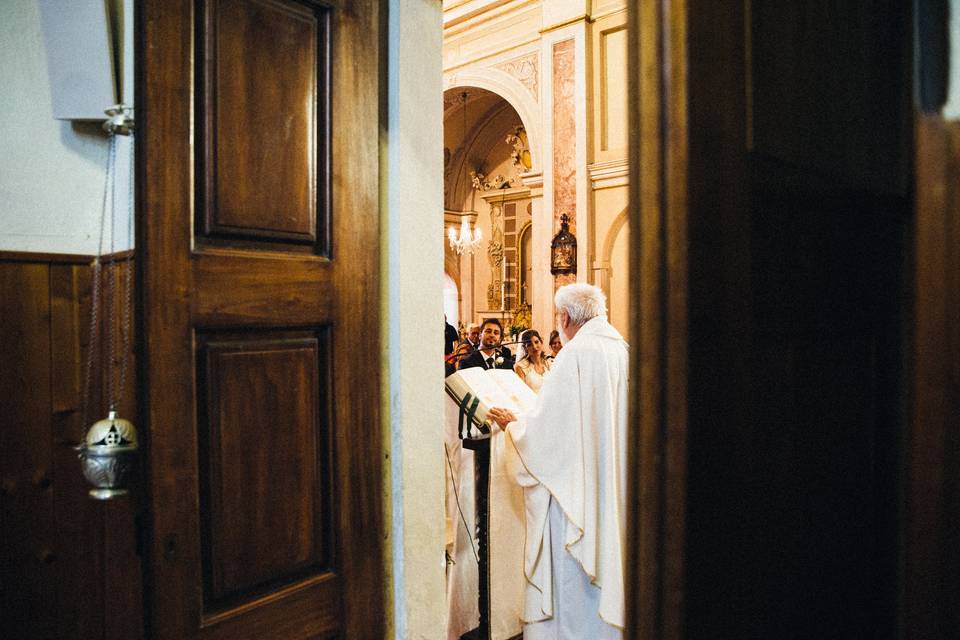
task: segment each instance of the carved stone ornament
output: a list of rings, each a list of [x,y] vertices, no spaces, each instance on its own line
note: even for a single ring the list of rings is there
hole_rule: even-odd
[[[492,181],[487,181],[487,176],[479,170],[470,172],[471,182],[473,189],[479,191],[487,191],[495,189],[509,188],[512,181],[501,175],[495,176]]]
[[[504,249],[501,242],[491,241],[488,246],[488,254],[490,258],[491,266],[495,269],[499,269],[502,265]]]
[[[528,145],[526,132],[522,125],[518,125],[512,132],[507,135],[505,141],[513,147],[511,155],[514,167],[520,175],[530,170],[532,166],[532,161]]]
[[[507,61],[498,65],[497,68],[505,72],[516,79],[527,88],[535,99],[539,101],[538,90],[538,54],[534,52],[527,55]]]
[[[500,307],[501,303],[501,297],[502,281],[498,279],[488,285],[487,294],[487,304],[490,309],[495,309]]]

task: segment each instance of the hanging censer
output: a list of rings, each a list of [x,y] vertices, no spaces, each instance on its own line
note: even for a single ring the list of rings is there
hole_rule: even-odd
[[[105,111],[110,118],[103,125],[109,136],[108,159],[101,214],[98,250],[93,266],[93,291],[91,307],[90,337],[86,370],[83,419],[86,425],[89,404],[94,355],[99,344],[98,312],[102,305],[106,312],[103,324],[107,354],[104,359],[108,412],[107,417],[94,423],[87,432],[83,442],[77,447],[84,477],[95,487],[88,492],[94,499],[105,500],[128,494],[127,486],[135,464],[138,448],[136,429],[130,421],[119,417],[117,407],[124,393],[131,336],[132,283],[133,277],[132,262],[126,270],[125,289],[122,302],[119,371],[115,371],[117,365],[115,332],[114,295],[119,287],[115,286],[116,264],[107,275],[107,288],[105,293],[102,265],[104,238],[109,208],[110,234],[110,255],[115,253],[116,200],[117,196],[116,175],[117,135],[130,135],[128,172],[129,176],[126,202],[127,250],[132,248],[133,214],[133,120],[130,108],[123,105],[117,105]],[[119,374],[119,383],[115,388],[114,380]]]

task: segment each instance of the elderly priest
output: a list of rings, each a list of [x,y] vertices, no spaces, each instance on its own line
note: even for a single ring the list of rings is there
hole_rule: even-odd
[[[605,297],[600,289],[584,283],[562,286],[555,295],[560,334],[564,344],[530,414],[520,421],[508,410],[495,408],[488,415],[505,430],[513,446],[506,447],[515,481],[524,488],[525,526],[524,572],[526,584],[523,614],[525,640],[589,639],[594,640],[621,639],[624,625],[624,572],[628,349],[623,337],[607,322]]]

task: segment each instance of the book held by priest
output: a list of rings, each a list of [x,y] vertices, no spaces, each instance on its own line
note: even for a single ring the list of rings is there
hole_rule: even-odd
[[[464,408],[464,412],[470,420],[461,437],[478,438],[488,437],[490,430],[486,423],[489,410],[494,407],[504,408],[521,417],[533,408],[537,396],[514,371],[502,369],[484,369],[475,367],[456,371],[445,379],[446,392]]]

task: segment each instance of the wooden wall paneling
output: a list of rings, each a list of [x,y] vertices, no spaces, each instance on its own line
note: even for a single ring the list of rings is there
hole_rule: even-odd
[[[102,637],[107,618],[103,605],[103,550],[100,544],[103,526],[87,493],[88,487],[82,474],[75,446],[83,439],[86,428],[83,423],[83,398],[85,367],[89,336],[91,270],[88,265],[68,265],[50,264],[51,349],[52,415],[54,431],[51,445],[55,462],[51,477],[55,503],[55,525],[59,543],[60,572],[55,581],[58,625],[65,637],[78,638]],[[98,392],[100,384],[94,384],[93,389]]]
[[[138,547],[138,519],[142,498],[141,467],[146,436],[139,409],[136,308],[131,308],[129,323],[125,318],[128,295],[135,306],[137,298],[136,283],[131,281],[132,288],[128,291],[127,279],[136,268],[136,258],[130,251],[105,258],[102,272],[104,296],[101,300],[100,323],[101,364],[112,362],[112,372],[103,368],[93,370],[100,393],[90,409],[89,423],[107,416],[110,390],[117,402],[118,416],[131,420],[137,428],[141,449],[139,460],[130,477],[130,494],[105,502],[89,501],[99,527],[98,550],[101,557],[102,606],[105,612],[103,623],[104,638],[133,640],[144,637],[142,559]],[[112,318],[112,328],[107,331],[107,323]]]
[[[751,5],[747,148],[750,153],[750,315],[745,318],[757,349],[773,356],[749,367],[762,418],[746,429],[764,461],[751,476],[756,524],[782,532],[751,546],[753,561],[741,567],[754,576],[741,613],[759,608],[766,613],[757,633],[891,637],[895,634],[898,451],[903,402],[902,286],[903,240],[909,227],[906,106],[909,83],[909,20],[902,5],[890,2],[850,3],[815,35],[806,33],[815,25],[825,25],[830,4],[798,3]],[[787,368],[790,382],[777,393],[766,393],[767,367]]]
[[[691,9],[691,119],[690,217],[691,221],[691,397],[688,523],[688,624],[692,637],[825,637],[829,635],[890,637],[894,626],[896,454],[903,360],[898,310],[903,233],[907,230],[903,117],[905,79],[900,63],[878,67],[864,62],[876,47],[895,61],[908,50],[902,16],[881,2],[849,5],[819,37],[817,56],[808,54],[809,39],[797,35],[821,22],[824,3],[746,4],[740,16],[711,15],[706,8]],[[869,136],[877,126],[873,163],[863,161],[860,141]],[[862,83],[848,90],[833,85],[852,76]],[[878,107],[887,110],[882,119],[869,117]]]
[[[69,254],[34,252],[8,251],[0,251],[0,260],[7,262],[32,263],[37,264],[45,263],[54,264],[89,265],[92,259],[91,255],[79,254]]]
[[[58,632],[56,616],[47,615],[46,604],[53,602],[57,557],[56,535],[53,526],[54,501],[49,482],[52,467],[50,397],[49,265],[43,264],[21,264],[0,261],[0,297],[4,306],[0,319],[4,363],[0,371],[0,413],[4,422],[0,435],[0,471],[2,495],[2,514],[0,518],[4,538],[2,548],[4,572],[1,607],[5,631],[15,637],[55,638]]]
[[[54,414],[75,413],[81,409],[82,361],[80,339],[82,321],[80,309],[81,287],[81,273],[86,269],[72,265],[62,265],[50,264],[50,284],[51,364],[53,374],[51,382],[52,410]],[[72,438],[75,444],[79,439],[79,433],[60,433],[56,435],[61,439]]]
[[[112,359],[112,373],[103,369],[95,373],[99,390],[98,400],[89,410],[93,412],[92,421],[106,416],[109,409],[109,394],[113,394],[120,417],[126,417],[137,425],[138,413],[137,372],[136,294],[136,286],[133,281],[128,292],[127,278],[135,268],[135,258],[131,255],[119,255],[106,259],[102,270],[103,286],[102,308],[99,314],[101,363],[106,363]],[[128,318],[125,309],[129,295],[132,306]]]
[[[0,434],[5,454],[17,463],[0,465],[4,490],[0,535],[15,561],[4,564],[18,570],[5,573],[4,585],[18,583],[20,573],[26,572],[15,605],[3,604],[5,628],[16,637],[134,639],[142,636],[140,559],[135,549],[134,502],[122,499],[106,504],[90,500],[75,449],[88,427],[82,417],[91,294],[90,257],[0,253],[6,309],[0,334],[6,366],[3,370],[4,397],[14,409],[2,411],[5,417]],[[89,391],[92,398],[91,416],[104,411],[101,398],[103,368],[94,367]],[[129,383],[121,405],[128,415],[134,415],[135,364],[131,364]],[[105,319],[105,307],[98,316]]]
[[[136,485],[132,496],[92,504],[101,525],[100,552],[103,558],[102,569],[103,597],[102,601],[103,617],[103,638],[113,640],[137,640],[146,637],[144,629],[142,559],[138,550],[137,528],[140,489]]]
[[[906,197],[910,165],[902,151],[909,140],[909,124],[900,108],[887,108],[892,104],[902,105],[903,86],[895,80],[904,67],[901,47],[888,44],[903,41],[903,29],[908,20],[904,3],[893,0],[870,0],[838,4],[825,0],[814,0],[777,3],[749,2],[752,33],[751,150],[792,167],[803,167],[825,177],[842,189],[875,192],[893,192]],[[891,152],[898,162],[877,162],[878,158],[890,157]],[[863,72],[869,69],[885,69],[894,73]]]

